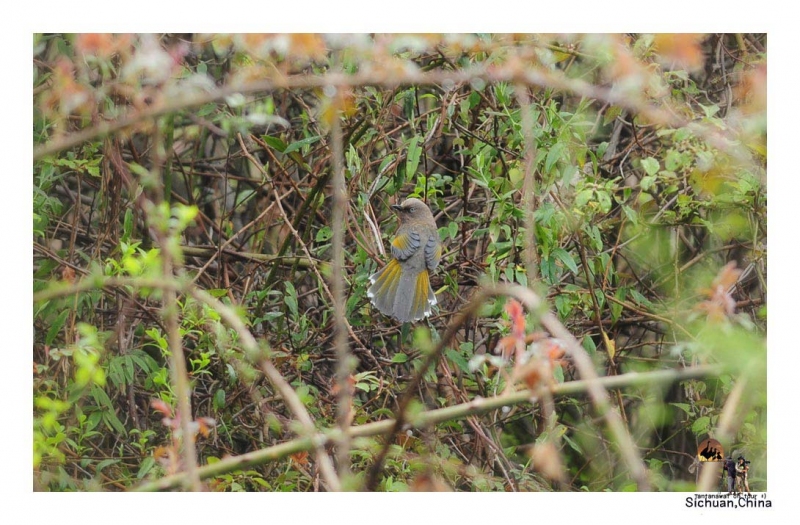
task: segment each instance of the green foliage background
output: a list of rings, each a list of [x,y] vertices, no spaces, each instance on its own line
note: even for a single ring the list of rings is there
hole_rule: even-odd
[[[616,388],[609,392],[657,491],[694,490],[699,470],[693,461],[699,443],[709,435],[753,461],[751,489],[766,490],[766,35],[747,34],[683,35],[77,35],[47,34],[34,38],[34,419],[33,467],[36,490],[127,490],[186,468],[180,461],[180,378],[188,379],[199,466],[287,442],[304,432],[259,363],[268,358],[291,386],[318,430],[336,427],[335,309],[330,284],[333,241],[333,158],[339,132],[347,197],[344,226],[344,310],[353,357],[353,426],[393,418],[399,397],[432,346],[481,283],[516,283],[538,292],[589,354],[600,376],[716,364],[721,372],[711,377]],[[460,418],[393,436],[377,490],[635,490],[631,477],[587,397],[556,396],[551,415],[537,402]],[[439,301],[438,313],[416,327],[398,326],[371,309],[365,291],[396,225],[389,205],[412,195],[426,199],[435,212],[446,254],[432,282]],[[450,406],[522,387],[511,364],[489,356],[511,330],[504,298],[489,301],[459,329],[436,368],[424,372],[412,412]],[[212,490],[312,491],[321,488],[318,456],[299,451],[204,480]],[[362,488],[385,438],[373,435],[353,440],[346,489]],[[234,310],[261,344],[253,353],[212,303],[186,291],[203,290]],[[555,369],[555,383],[574,381],[578,375],[569,360]],[[536,312],[527,312],[527,333],[540,331]],[[186,374],[175,368],[177,347],[185,358]]]

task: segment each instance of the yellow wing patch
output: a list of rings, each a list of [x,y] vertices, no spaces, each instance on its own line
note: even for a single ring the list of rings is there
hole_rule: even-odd
[[[400,279],[400,275],[402,270],[400,264],[396,259],[392,259],[379,274],[371,288],[373,291],[374,296],[384,296],[384,294],[389,293],[393,296]]]
[[[430,287],[428,271],[424,270],[417,275],[412,305],[412,316],[416,318],[423,318],[428,309],[429,299],[429,289]]]
[[[408,235],[402,234],[395,237],[391,242],[394,247],[400,250],[404,250],[408,249],[409,245],[409,240]]]

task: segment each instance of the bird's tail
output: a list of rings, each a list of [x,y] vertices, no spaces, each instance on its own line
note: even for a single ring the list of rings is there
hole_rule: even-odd
[[[370,277],[371,285],[367,293],[374,306],[385,315],[392,316],[401,322],[409,322],[419,320],[431,314],[431,307],[437,303],[435,295],[430,284],[429,273],[426,269],[414,274],[403,270],[400,264],[396,259],[392,259],[385,267]]]

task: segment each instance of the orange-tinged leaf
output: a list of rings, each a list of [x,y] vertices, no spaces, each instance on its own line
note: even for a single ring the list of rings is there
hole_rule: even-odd
[[[704,64],[704,55],[701,46],[704,35],[700,34],[680,33],[682,34],[659,34],[654,37],[653,44],[660,56],[661,62],[667,66],[672,66],[673,64],[679,68],[689,71],[696,71],[702,68]]]
[[[552,368],[549,362],[537,355],[522,365],[516,367],[514,371],[513,378],[517,381],[521,381],[531,390],[535,390],[543,383],[546,385],[552,383]]]
[[[642,66],[631,52],[629,47],[620,41],[614,48],[614,58],[609,65],[608,74],[611,80],[621,81],[628,80],[635,80],[637,84],[642,73]]]
[[[546,332],[541,331],[537,331],[526,335],[525,340],[526,345],[531,343],[543,341],[549,338],[551,336]]]
[[[201,417],[195,420],[198,426],[199,433],[205,437],[209,436],[210,429],[216,426],[216,422],[213,418],[207,417]]]
[[[294,33],[289,35],[290,47],[290,54],[299,58],[306,58],[314,60],[323,60],[327,53],[327,47],[321,35],[312,33]]]
[[[558,450],[552,442],[538,443],[534,445],[530,452],[533,468],[549,479],[556,481],[562,482],[566,481],[566,477]]]
[[[543,379],[541,366],[529,366],[524,369],[524,374],[521,376],[528,389],[533,390],[537,388]]]
[[[524,339],[526,326],[525,325],[525,320],[523,306],[517,301],[511,298],[506,305],[506,310],[512,322],[512,334],[519,339]]]
[[[511,356],[515,348],[516,348],[517,338],[513,336],[506,336],[501,338],[495,348],[495,353],[500,355],[504,358],[508,360]]]
[[[443,480],[437,476],[429,473],[422,473],[412,481],[409,488],[413,492],[452,492],[452,488]]]
[[[167,403],[160,399],[153,399],[151,402],[151,407],[155,410],[160,412],[168,417],[172,417],[172,412],[171,408]]]
[[[566,350],[556,339],[551,339],[546,342],[547,345],[544,353],[551,363],[556,364],[563,364],[563,358],[566,354]]]
[[[726,290],[735,285],[739,278],[742,272],[742,270],[736,268],[737,264],[736,261],[729,261],[716,277],[712,283],[712,289],[716,289],[717,287],[721,287]]]
[[[109,33],[81,33],[76,36],[75,45],[76,50],[83,54],[88,54],[102,56],[110,56],[113,52],[113,35]]]
[[[105,58],[110,57],[116,53],[125,50],[130,47],[132,40],[132,36],[128,34],[90,33],[81,33],[76,36],[75,41],[75,47],[79,54],[92,55]]]
[[[76,275],[73,268],[69,266],[65,266],[62,272],[62,276],[63,280],[71,284],[74,283]]]
[[[765,111],[767,106],[767,68],[766,64],[761,64],[755,68],[744,73],[741,81],[734,90],[734,99],[743,109],[745,113],[751,114]]]
[[[705,294],[709,298],[697,305],[695,309],[706,313],[709,321],[714,322],[721,322],[735,313],[735,301],[729,292],[738,281],[742,271],[736,267],[736,261],[729,261],[720,271],[712,282],[710,287],[701,289],[701,293]]]
[[[305,466],[309,464],[308,455],[309,455],[308,451],[301,451],[290,455],[291,461],[300,466]]]
[[[350,395],[354,395],[353,394],[355,390],[356,380],[352,374],[347,377],[347,387]],[[338,395],[341,390],[338,382],[334,382],[331,388],[331,395]]]

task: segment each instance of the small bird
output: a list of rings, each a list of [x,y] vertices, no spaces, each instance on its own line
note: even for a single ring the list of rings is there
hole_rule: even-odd
[[[428,206],[417,198],[408,198],[400,205],[391,205],[392,209],[397,213],[400,225],[391,244],[392,259],[385,267],[370,276],[371,285],[367,293],[373,305],[385,315],[393,317],[401,322],[412,322],[423,318],[431,314],[431,306],[438,304],[430,282],[430,273],[437,268],[442,254],[442,250],[435,220]]]

